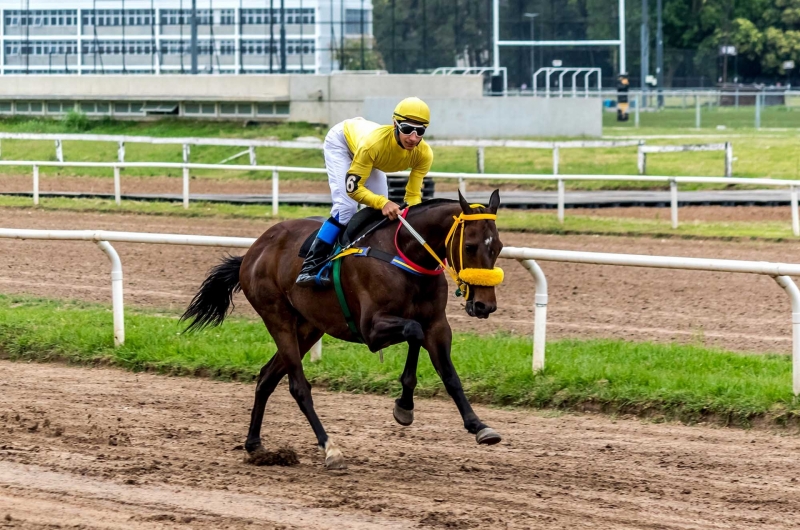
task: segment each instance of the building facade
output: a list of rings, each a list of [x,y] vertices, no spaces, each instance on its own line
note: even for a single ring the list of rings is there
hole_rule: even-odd
[[[347,43],[357,38],[362,46],[372,46],[372,0],[197,0],[195,13],[197,32],[196,49],[192,45],[192,0],[74,0],[68,3],[54,1],[0,0],[0,75],[21,74],[171,74],[192,72],[193,55],[196,55],[197,71],[202,74],[302,73],[323,74],[338,70],[342,55],[340,50],[348,48]]]

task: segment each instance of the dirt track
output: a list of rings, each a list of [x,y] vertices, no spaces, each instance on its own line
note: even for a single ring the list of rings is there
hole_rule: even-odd
[[[750,275],[646,269],[554,263],[541,263],[549,282],[548,338],[573,337],[606,337],[641,340],[690,342],[755,353],[791,351],[791,311],[788,297],[771,278]],[[23,293],[109,303],[110,289],[108,259],[90,243],[0,240],[0,293]],[[213,248],[115,244],[123,262],[126,305],[183,310],[210,268],[225,251]],[[793,262],[800,263],[800,247],[793,243],[699,241],[667,239],[579,236],[544,236],[503,232],[502,239],[506,246],[530,246],[559,249]],[[258,237],[267,227],[269,222],[209,219],[189,219],[147,216],[0,209],[3,227],[97,229]],[[461,307],[461,299],[450,298],[449,319],[457,330],[487,332],[502,330],[527,334],[532,332],[534,284],[528,272],[514,262],[504,261],[507,279],[498,289],[498,312],[485,322],[469,318]],[[236,311],[253,315],[242,296]]]
[[[417,528],[676,528],[796,528],[800,525],[799,438],[763,432],[656,424],[586,415],[545,416],[541,414],[476,408],[481,417],[505,435],[503,444],[480,448],[462,428],[454,404],[444,400],[418,400],[416,424],[405,429],[393,422],[390,397],[315,392],[315,403],[325,425],[347,455],[351,467],[345,472],[326,472],[311,431],[283,383],[267,406],[265,440],[272,448],[288,444],[299,452],[300,465],[289,468],[244,465],[241,447],[249,416],[252,385],[132,374],[116,370],[0,362],[0,528],[142,528],[398,529]]]

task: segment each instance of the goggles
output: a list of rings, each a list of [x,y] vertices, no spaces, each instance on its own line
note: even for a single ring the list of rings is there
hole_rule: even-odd
[[[416,132],[419,137],[422,137],[426,131],[426,127],[422,125],[413,125],[405,122],[399,123],[398,121],[397,126],[400,132],[407,135]]]

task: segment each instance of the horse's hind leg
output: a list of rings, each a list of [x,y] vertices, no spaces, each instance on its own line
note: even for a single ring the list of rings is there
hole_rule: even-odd
[[[328,436],[315,411],[311,394],[311,386],[304,373],[302,363],[302,357],[319,338],[322,333],[316,330],[312,333],[308,333],[308,324],[298,325],[298,317],[284,313],[281,320],[272,320],[267,323],[270,332],[278,347],[278,355],[286,369],[289,379],[289,388],[292,395],[311,426],[317,438],[319,447],[325,452],[325,466],[329,469],[343,469],[347,467],[342,453]]]
[[[248,453],[252,453],[262,446],[260,435],[266,405],[269,398],[283,377],[288,373],[280,355],[276,353],[262,368],[258,377],[255,395],[255,400],[251,414],[251,420],[245,447]],[[298,343],[301,352],[305,353],[323,334],[308,324],[304,324],[299,331]]]

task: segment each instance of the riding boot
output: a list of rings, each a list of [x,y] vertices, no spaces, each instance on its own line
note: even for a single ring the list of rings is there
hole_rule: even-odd
[[[296,285],[307,286],[317,285],[325,287],[330,286],[332,282],[330,278],[319,274],[331,252],[340,232],[343,227],[335,218],[331,217],[323,225],[313,243],[304,261],[300,272],[296,280]]]

